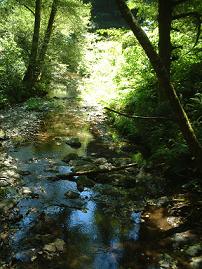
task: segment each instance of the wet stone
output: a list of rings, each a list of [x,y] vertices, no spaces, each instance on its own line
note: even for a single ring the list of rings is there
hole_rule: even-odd
[[[191,269],[198,269],[202,268],[202,257],[200,256],[198,257],[196,257],[192,258],[191,264],[189,265],[191,265]]]
[[[29,171],[19,170],[21,171],[18,171],[20,175],[25,176],[27,176],[31,174],[31,172]]]
[[[23,251],[16,253],[15,258],[17,261],[26,262],[30,262],[34,261],[37,257],[36,252],[36,248],[35,250],[34,248],[29,250]]]
[[[6,179],[0,178],[0,187],[5,187],[11,184],[9,184],[9,183]]]
[[[55,257],[53,256],[59,256],[60,253],[64,252],[65,248],[65,244],[64,240],[60,239],[56,239],[54,242],[47,244],[43,247],[43,252],[47,259],[51,259]]]
[[[32,193],[31,189],[27,187],[23,187],[22,189],[22,193],[25,194],[32,194]]]
[[[108,162],[106,158],[98,158],[94,160],[94,164],[95,163],[99,165],[106,164]]]
[[[111,163],[106,163],[99,165],[99,169],[102,170],[109,169],[109,170],[114,167]]]
[[[75,172],[81,171],[85,171],[96,170],[97,168],[98,167],[92,164],[88,164],[90,163],[82,165],[75,166]]]
[[[72,191],[69,191],[65,193],[65,197],[69,199],[76,199],[80,197],[80,194],[76,192]]]
[[[84,189],[84,187],[90,187],[88,188],[93,187],[94,187],[95,183],[94,181],[90,179],[86,176],[80,176],[77,181],[77,186],[78,190]]]

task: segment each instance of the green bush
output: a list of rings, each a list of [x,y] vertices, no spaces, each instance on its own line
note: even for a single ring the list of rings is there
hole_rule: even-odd
[[[180,175],[193,166],[191,155],[175,121],[172,114],[172,110],[167,102],[159,102],[158,93],[158,84],[156,78],[146,57],[141,49],[134,39],[129,33],[125,33],[122,37],[121,41],[123,50],[122,54],[124,59],[115,80],[119,89],[119,97],[111,103],[111,107],[119,111],[124,112],[130,115],[147,116],[164,116],[172,119],[170,120],[159,120],[131,119],[110,113],[114,125],[122,135],[127,137],[141,148],[147,150],[147,155],[135,153],[134,157],[137,162],[144,164],[144,159],[146,156],[148,164],[152,163],[157,167],[164,167],[164,171],[168,171],[172,173]],[[202,62],[196,57],[197,49],[187,55],[182,52],[178,61],[173,63],[172,68],[172,79],[175,87],[182,102],[190,117],[197,134],[200,139],[202,139],[202,116],[202,96],[201,92]],[[183,49],[185,53],[187,48]]]

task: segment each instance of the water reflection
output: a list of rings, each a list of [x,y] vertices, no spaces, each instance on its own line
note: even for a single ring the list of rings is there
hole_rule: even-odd
[[[134,223],[133,227],[129,232],[129,239],[138,240],[139,238],[140,229],[141,219],[141,212],[132,212],[131,217],[131,218]]]
[[[30,172],[23,177],[23,183],[33,193],[38,195],[37,199],[28,196],[20,200],[19,205],[19,214],[23,216],[22,220],[18,224],[18,230],[14,232],[11,239],[14,252],[17,251],[16,258],[22,257],[26,260],[26,250],[33,249],[33,242],[35,242],[34,247],[38,250],[43,249],[45,242],[36,243],[36,237],[44,238],[48,235],[52,241],[48,241],[49,244],[56,238],[62,238],[66,244],[66,252],[58,258],[59,264],[53,261],[46,261],[42,263],[35,264],[31,264],[29,268],[36,269],[44,269],[44,263],[47,268],[84,269],[99,269],[140,268],[149,269],[149,264],[141,266],[141,248],[139,247],[141,227],[141,212],[132,212],[123,219],[119,207],[113,207],[109,202],[116,198],[110,197],[108,202],[100,202],[93,198],[97,193],[93,190],[85,189],[81,194],[80,199],[66,199],[65,194],[68,190],[77,191],[76,183],[66,180],[53,181],[47,180],[47,177],[53,176],[57,173],[68,173],[72,169],[61,160],[65,155],[71,152],[75,152],[80,156],[84,156],[88,153],[87,146],[93,138],[88,129],[84,123],[84,118],[74,117],[70,114],[61,116],[51,114],[47,120],[46,127],[43,134],[47,133],[46,140],[41,139],[38,143],[20,147],[13,155],[18,159],[21,170]],[[69,133],[78,135],[82,143],[82,147],[78,150],[72,149],[69,146],[62,142],[58,144],[56,140],[52,139],[55,136],[68,135]],[[93,152],[100,149],[95,148],[95,144],[91,143],[91,148]],[[111,154],[108,148],[102,147],[103,152]],[[22,269],[26,268],[26,265],[21,267]],[[20,250],[22,254],[20,257]]]

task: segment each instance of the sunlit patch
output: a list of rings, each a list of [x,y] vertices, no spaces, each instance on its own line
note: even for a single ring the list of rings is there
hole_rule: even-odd
[[[89,105],[95,105],[100,102],[107,102],[114,99],[117,95],[117,87],[115,84],[114,79],[120,66],[122,60],[121,53],[122,48],[120,42],[114,41],[104,41],[95,42],[91,44],[93,49],[86,51],[85,59],[88,63],[90,76],[83,79],[83,85],[80,86],[80,90],[85,102]],[[96,35],[95,38],[96,41]]]

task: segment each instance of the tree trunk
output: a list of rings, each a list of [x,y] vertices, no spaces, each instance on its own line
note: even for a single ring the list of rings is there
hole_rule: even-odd
[[[194,131],[189,120],[187,115],[182,106],[174,88],[170,81],[168,73],[161,59],[155,50],[146,34],[139,25],[137,21],[132,14],[125,2],[125,0],[116,0],[120,10],[123,16],[129,25],[135,36],[144,50],[148,57],[153,67],[158,79],[160,85],[168,99],[172,108],[178,124],[183,135],[183,136],[187,143],[191,152],[195,158],[198,164],[200,170],[202,173],[202,166],[201,168],[202,158],[202,147],[197,139]]]
[[[41,76],[43,66],[45,58],[47,51],[51,36],[53,28],[53,26],[57,12],[58,2],[58,0],[53,0],[51,11],[49,19],[47,28],[45,34],[41,49],[39,54],[38,63],[38,69],[37,80],[39,80]]]
[[[169,75],[170,75],[171,55],[171,48],[172,50],[170,34],[171,30],[172,14],[172,4],[171,0],[166,0],[168,1],[162,0],[158,0],[158,19],[159,37],[159,41],[158,45],[159,51],[159,55],[163,63],[167,70],[168,74]]]
[[[23,81],[26,84],[24,85],[30,89],[32,89],[33,88],[35,81],[37,65],[37,57],[39,45],[40,28],[41,16],[41,0],[36,0],[35,5],[35,14],[34,31],[32,40],[32,44],[31,51],[29,59],[29,64],[26,71],[24,76]]]
[[[172,4],[171,0],[166,0],[168,1],[162,0],[158,0],[158,19],[159,39],[158,47],[159,51],[159,55],[167,71],[168,76],[170,77],[171,57],[172,48],[171,41],[170,32],[171,32],[172,12]],[[163,90],[159,86],[159,102],[165,101],[166,97]]]

